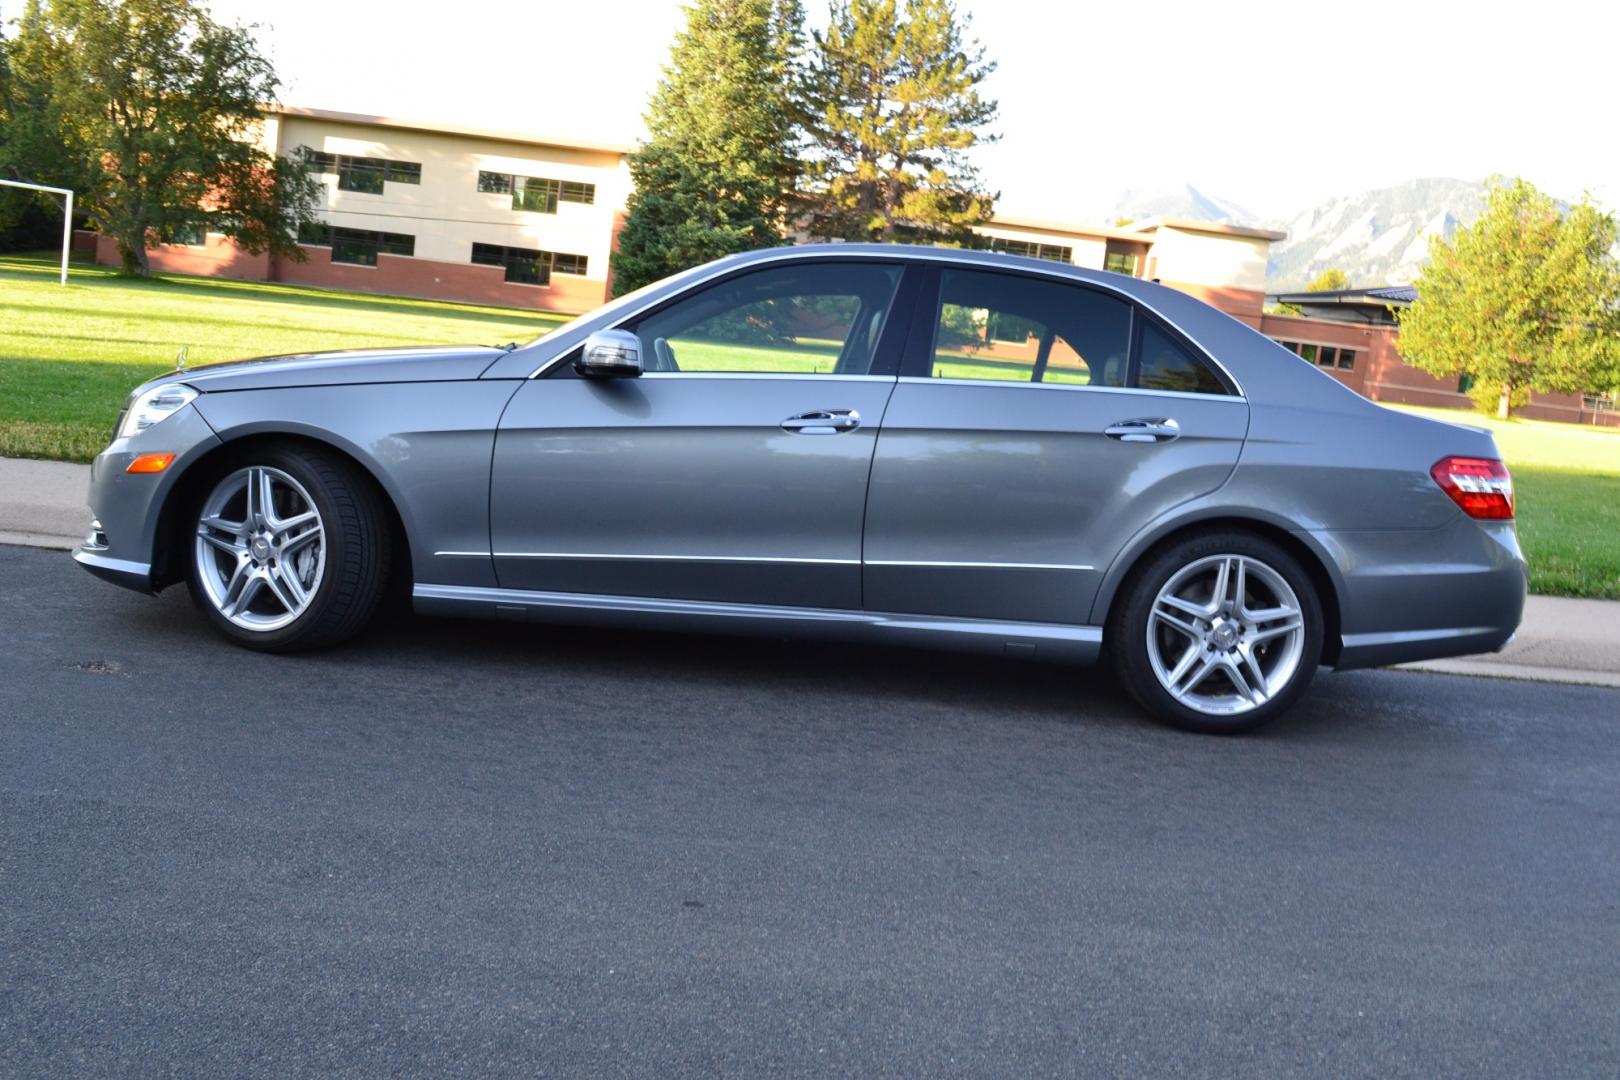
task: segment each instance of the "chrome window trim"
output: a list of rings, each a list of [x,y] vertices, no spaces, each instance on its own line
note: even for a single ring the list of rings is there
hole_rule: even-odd
[[[1227,367],[1200,343],[1180,331],[1180,324],[1150,302],[1107,282],[1076,278],[1038,265],[1039,260],[1032,260],[1029,266],[1006,267],[998,262],[985,263],[962,258],[940,257],[909,251],[898,253],[840,251],[839,244],[819,244],[776,249],[747,263],[748,267],[764,267],[788,259],[823,258],[898,262],[903,265],[926,264],[961,267],[966,266],[995,271],[1030,274],[1075,286],[1099,289],[1149,311],[1168,325],[1177,329],[1180,336],[1202,356],[1217,367],[1236,389],[1235,399],[1246,400],[1247,395],[1241,383]],[[673,298],[665,295],[653,298],[608,326],[596,329],[615,329]],[[733,265],[720,265],[708,274],[687,284],[682,291],[690,291],[743,268]],[[527,378],[539,378],[560,362],[575,346],[571,346],[537,366]],[[1183,394],[1175,391],[1138,391],[1133,388],[1113,388],[1148,393]],[[1228,395],[1187,395],[1207,400]]]
[[[1028,570],[1093,571],[1096,567],[1085,564],[1066,564],[1044,563],[912,560],[865,560],[864,565],[872,566],[908,568],[950,568]]]
[[[872,382],[894,382],[898,376],[841,373],[781,372],[667,371],[643,372],[638,378],[663,380],[668,379],[763,379],[767,380],[792,378],[809,379],[821,381]]]
[[[903,384],[938,385],[1023,389],[1030,390],[1054,390],[1072,392],[1092,392],[1126,394],[1149,394],[1167,397],[1203,401],[1221,401],[1247,404],[1247,398],[1241,395],[1221,394],[1205,394],[1193,392],[1095,385],[1071,385],[1048,383],[1034,383],[1026,381],[961,379],[913,376],[901,376],[898,381]]]

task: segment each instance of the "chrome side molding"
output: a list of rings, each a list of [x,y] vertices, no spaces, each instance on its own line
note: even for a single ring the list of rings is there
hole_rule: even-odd
[[[1079,663],[1095,663],[1102,643],[1102,627],[1044,623],[1025,623],[931,615],[819,609],[690,600],[519,590],[483,587],[417,583],[413,589],[414,606],[421,614],[506,619],[516,618],[555,623],[622,627],[702,629],[718,632],[774,633],[850,641],[874,641]]]

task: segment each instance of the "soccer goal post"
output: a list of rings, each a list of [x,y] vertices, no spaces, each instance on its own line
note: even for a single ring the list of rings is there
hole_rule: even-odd
[[[65,197],[65,207],[60,268],[60,284],[66,286],[72,233],[72,217],[74,193],[69,189],[0,178],[0,186],[59,194]]]

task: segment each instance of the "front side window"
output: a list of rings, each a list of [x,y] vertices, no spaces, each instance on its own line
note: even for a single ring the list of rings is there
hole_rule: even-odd
[[[994,272],[947,270],[941,274],[941,290],[930,373],[935,378],[1071,385],[1125,386],[1131,329],[1131,308],[1124,300],[1078,285]]]
[[[878,342],[901,276],[899,267],[873,264],[818,263],[758,270],[701,290],[644,318],[633,328],[643,342],[643,366],[648,371],[763,373],[789,375],[873,373]]]

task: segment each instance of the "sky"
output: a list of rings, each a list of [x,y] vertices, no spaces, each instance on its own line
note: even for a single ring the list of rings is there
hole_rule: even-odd
[[[1419,177],[1521,175],[1563,199],[1589,191],[1610,210],[1620,210],[1619,4],[1546,0],[1530,4],[1229,2],[1225,4],[1067,0],[957,0],[997,68],[984,89],[999,102],[998,141],[977,151],[976,160],[1003,213],[1079,222],[1103,220],[1124,190],[1193,185],[1275,222],[1332,197]],[[683,18],[680,0],[485,0],[387,5],[326,0],[211,0],[217,18],[259,24],[259,39],[281,73],[285,104],[633,143],[646,136],[642,116]],[[825,0],[805,0],[812,24],[825,20]]]

